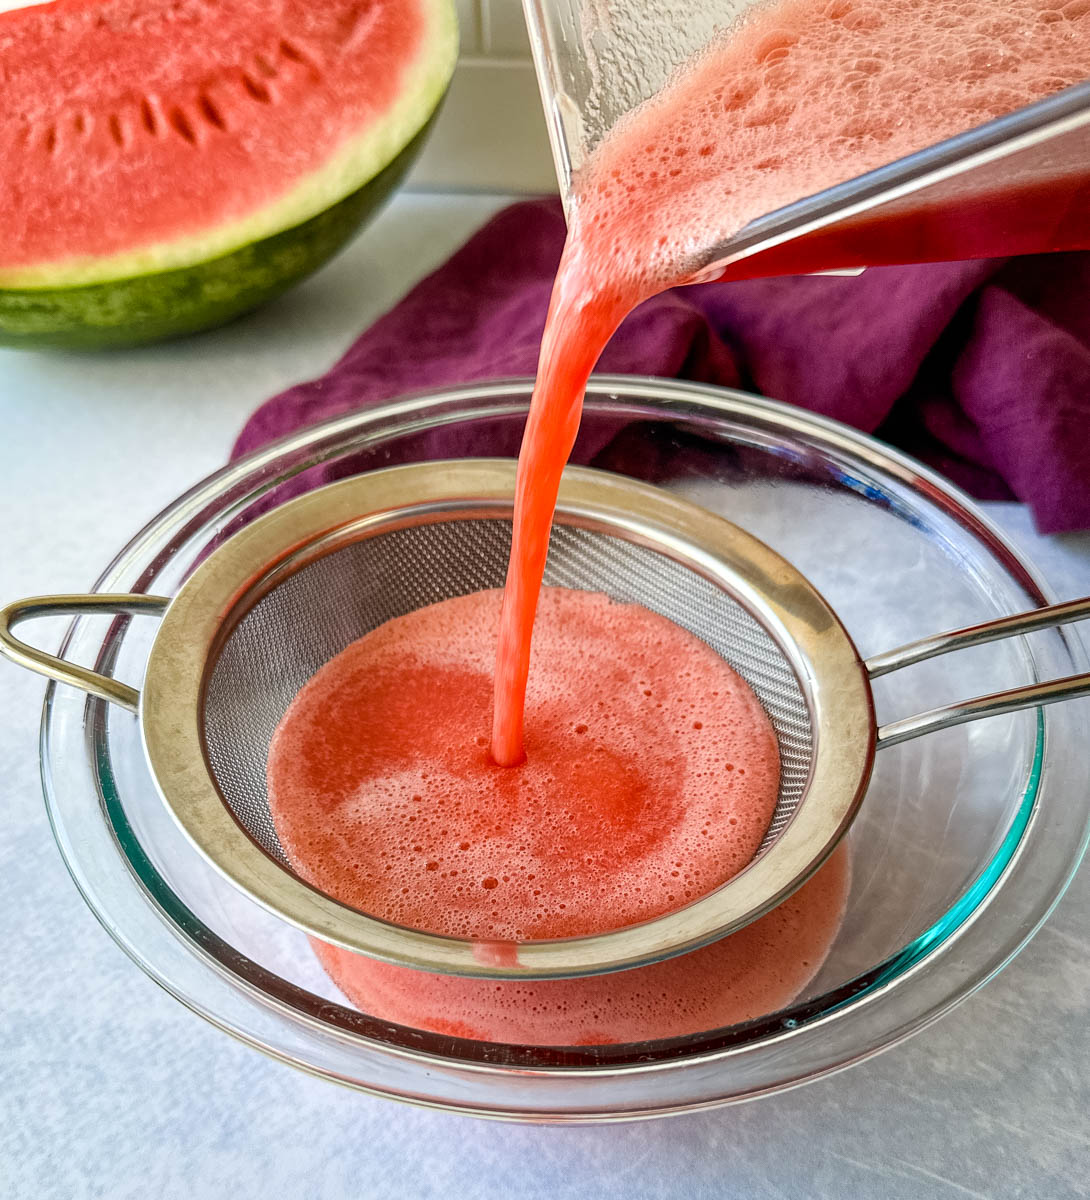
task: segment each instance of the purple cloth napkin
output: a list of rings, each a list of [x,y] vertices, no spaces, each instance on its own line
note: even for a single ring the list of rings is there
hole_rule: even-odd
[[[857,278],[805,277],[712,284],[679,289],[652,299],[631,314],[606,348],[597,369],[742,387],[846,422],[907,450],[982,499],[1018,499],[1030,505],[1042,533],[1090,526],[1090,252],[1029,258],[873,268]],[[432,387],[534,372],[553,277],[566,231],[557,200],[519,203],[501,212],[444,265],[364,333],[330,373],[269,400],[248,421],[234,449],[236,457],[314,421]],[[472,453],[439,433],[436,454]],[[604,447],[580,446],[586,462]]]

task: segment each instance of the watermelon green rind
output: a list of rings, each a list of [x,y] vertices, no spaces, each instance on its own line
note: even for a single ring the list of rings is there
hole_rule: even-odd
[[[40,348],[93,349],[133,345],[217,327],[275,297],[322,265],[352,237],[398,185],[422,147],[435,117],[434,111],[424,126],[380,172],[350,194],[294,227],[265,236],[223,255],[183,267],[75,287],[0,289],[0,345]]]

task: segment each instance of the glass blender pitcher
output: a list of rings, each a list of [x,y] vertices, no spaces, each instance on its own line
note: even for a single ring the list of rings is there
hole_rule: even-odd
[[[724,241],[706,247],[694,280],[845,271],[870,265],[991,257],[1090,248],[1090,79],[984,124],[761,216]],[[566,205],[571,195],[573,175],[620,118],[657,93],[677,70],[718,36],[724,36],[759,0],[722,0],[705,6],[688,0],[523,0],[556,170]]]

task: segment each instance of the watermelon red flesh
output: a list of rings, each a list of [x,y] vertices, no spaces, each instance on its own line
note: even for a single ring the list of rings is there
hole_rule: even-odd
[[[57,0],[52,4],[0,14],[0,288],[84,283],[188,265],[307,219],[356,189],[389,161],[416,132],[446,87],[457,44],[447,0],[132,0]]]

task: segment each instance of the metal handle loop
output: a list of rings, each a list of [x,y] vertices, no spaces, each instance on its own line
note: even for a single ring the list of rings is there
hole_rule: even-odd
[[[866,660],[864,665],[871,679],[952,651],[1042,629],[1054,627],[1090,617],[1090,596],[1075,600],[928,637]],[[880,727],[877,734],[877,748],[896,744],[929,732],[989,716],[1052,703],[1090,694],[1090,673],[1015,688],[931,710]]]
[[[139,694],[137,690],[119,681],[72,663],[31,646],[14,636],[12,629],[21,622],[54,615],[123,614],[162,615],[170,602],[168,598],[138,594],[73,594],[25,598],[0,609],[0,653],[16,664],[60,682],[72,685],[88,693],[134,712],[138,710]]]

